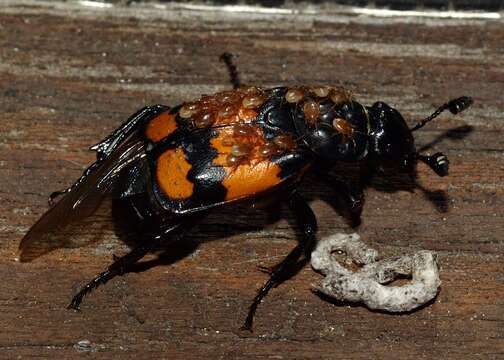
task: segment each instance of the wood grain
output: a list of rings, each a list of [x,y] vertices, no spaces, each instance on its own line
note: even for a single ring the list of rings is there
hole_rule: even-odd
[[[305,359],[476,358],[495,359],[504,358],[504,218],[504,97],[503,21],[356,18],[335,13],[287,15],[249,14],[182,10],[178,8],[156,9],[152,5],[90,9],[73,2],[5,1],[0,4],[0,271],[4,278],[0,299],[0,358],[77,358],[92,352],[110,358],[210,358]],[[110,263],[112,254],[128,251],[121,238],[125,231],[116,229],[107,211],[87,220],[84,231],[101,239],[92,246],[75,249],[61,249],[27,264],[15,261],[18,243],[31,224],[47,209],[47,195],[70,184],[94,158],[87,148],[101,139],[144,104],[162,103],[171,105],[228,87],[226,70],[217,59],[224,50],[238,54],[237,62],[244,82],[268,86],[278,84],[315,83],[347,85],[366,105],[381,99],[400,109],[412,123],[451,97],[473,95],[476,104],[460,117],[444,116],[416,134],[419,147],[438,139],[430,151],[444,151],[451,160],[450,177],[437,178],[423,164],[418,167],[418,181],[427,191],[409,191],[395,179],[378,179],[366,191],[366,202],[361,225],[354,230],[324,199],[337,199],[331,188],[309,175],[302,188],[318,216],[321,236],[340,231],[356,231],[386,257],[426,249],[438,251],[443,289],[433,303],[411,314],[393,315],[370,311],[363,307],[329,303],[313,294],[309,287],[320,277],[308,267],[271,293],[259,309],[253,334],[239,331],[250,301],[266,277],[256,266],[276,264],[296,244],[291,215],[283,207],[278,217],[240,207],[214,212],[168,252],[174,254],[162,264],[118,278],[86,299],[79,313],[64,309],[74,291]],[[332,174],[344,178],[352,169],[341,167]]]

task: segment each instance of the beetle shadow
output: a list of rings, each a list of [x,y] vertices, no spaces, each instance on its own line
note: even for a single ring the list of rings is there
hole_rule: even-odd
[[[413,193],[418,189],[426,200],[430,202],[439,213],[447,213],[449,210],[450,198],[448,194],[445,190],[432,190],[425,187],[417,181],[418,177],[416,170],[411,174],[393,174],[381,173],[368,179],[367,187],[375,189],[381,192],[392,193],[399,191],[405,191]],[[432,171],[431,176],[437,176]]]
[[[425,152],[446,139],[449,139],[453,141],[459,141],[464,139],[474,131],[474,127],[470,125],[463,125],[446,131],[441,134],[428,143],[422,146],[418,150],[419,153]],[[426,188],[419,183],[415,182],[416,187],[423,193],[424,197],[434,205],[439,212],[444,213],[448,212],[450,200],[447,194],[444,190],[431,190]]]
[[[423,196],[441,213],[446,213],[449,209],[450,198],[445,190],[431,190],[426,188],[417,181],[417,172],[405,174],[391,171],[381,173],[367,171],[368,167],[364,164],[341,163],[336,165],[329,171],[322,169],[315,170],[312,174],[308,174],[303,188],[305,188],[310,200],[321,199],[332,207],[345,221],[352,228],[358,228],[361,223],[361,214],[366,202],[366,193],[369,188],[374,189],[380,192],[393,193],[401,191],[414,192],[419,189]]]
[[[139,262],[128,268],[127,272],[142,272],[157,266],[164,266],[173,264],[182,259],[192,255],[201,244],[249,232],[256,232],[267,226],[275,223],[286,216],[275,207],[280,199],[251,207],[250,204],[232,204],[227,207],[216,212],[199,213],[191,218],[178,229],[167,235],[166,241],[159,242],[152,251],[157,257]],[[137,226],[138,220],[131,207],[126,206],[120,201],[114,201],[112,205],[112,218],[115,232],[120,241],[133,248],[141,244],[145,238],[141,229]]]
[[[445,213],[449,211],[450,198],[445,190],[432,190],[425,187],[417,181],[418,177],[416,170],[412,173],[400,173],[395,171],[375,172],[367,171],[371,168],[364,164],[341,163],[336,165],[329,171],[318,169],[311,174],[307,175],[306,188],[311,200],[318,198],[329,204],[346,222],[352,228],[357,228],[361,223],[361,215],[366,199],[366,190],[371,188],[380,192],[391,193],[402,191],[413,193],[418,189],[425,199],[429,201],[439,213]],[[432,176],[436,176],[433,172]]]
[[[381,192],[392,193],[399,191],[406,191],[414,194],[418,189],[425,199],[440,213],[447,213],[449,210],[450,198],[448,194],[445,190],[432,190],[425,187],[417,181],[418,178],[416,170],[411,174],[378,174],[369,179],[369,183],[365,187],[375,189]],[[431,176],[437,176],[432,171]]]
[[[189,237],[185,237],[183,242],[181,239],[185,233],[184,228],[179,228],[171,232],[169,239],[167,236],[166,241],[157,243],[150,252],[158,255],[154,258],[137,262],[127,267],[126,273],[132,272],[139,273],[160,265],[170,265],[194,253],[199,245]],[[119,240],[132,249],[137,247],[147,241],[151,241],[143,231],[141,226],[141,222],[131,207],[126,204],[122,199],[112,201],[112,222],[114,227],[114,231]]]
[[[464,125],[456,128],[450,129],[444,132],[438,136],[430,142],[424,145],[418,149],[418,152],[423,152],[428,150],[439,143],[446,139],[456,140],[454,141],[462,140],[468,136],[468,135],[474,131],[474,127],[470,125]]]
[[[362,204],[366,200],[364,196],[359,195],[360,178],[359,177],[359,168],[357,164],[347,163],[339,163],[330,170],[326,170],[323,166],[315,166],[312,172],[306,175],[305,180],[300,188],[302,193],[309,202],[314,200],[319,199],[328,204],[339,216],[343,218],[347,225],[353,228],[357,228],[361,223]],[[352,203],[350,199],[352,197],[356,200]]]

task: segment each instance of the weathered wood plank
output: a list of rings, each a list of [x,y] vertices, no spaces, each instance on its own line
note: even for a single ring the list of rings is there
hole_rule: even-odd
[[[502,21],[418,20],[391,20],[326,14],[290,16],[171,10],[160,11],[148,6],[90,10],[73,3],[24,2],[18,6],[8,1],[0,6],[0,199],[0,272],[3,276],[3,289],[0,295],[0,357],[77,357],[90,350],[116,357],[210,358],[237,357],[272,358],[452,358],[469,357],[502,358],[504,353],[504,274],[501,263],[504,246],[504,156],[504,65]],[[47,194],[69,184],[93,158],[87,147],[103,137],[137,109],[148,103],[175,104],[228,86],[226,71],[217,59],[223,51],[235,51],[244,82],[264,85],[304,83],[346,84],[363,102],[388,101],[413,119],[421,118],[446,99],[465,94],[475,97],[475,106],[459,117],[443,117],[418,134],[418,144],[426,144],[452,128],[473,127],[462,139],[444,138],[431,149],[444,151],[452,161],[450,177],[438,179],[424,166],[419,165],[419,182],[432,192],[429,199],[419,190],[408,192],[392,180],[392,186],[378,182],[368,189],[361,225],[357,231],[386,257],[427,248],[439,252],[443,289],[434,303],[412,314],[396,316],[373,312],[364,308],[333,305],[310,293],[310,285],[320,277],[308,268],[274,291],[259,309],[254,334],[238,331],[250,300],[266,277],[256,265],[272,265],[295,245],[295,235],[285,208],[280,221],[262,212],[235,208],[212,214],[187,235],[186,243],[168,249],[182,259],[113,281],[85,301],[80,314],[64,310],[72,292],[106,266],[114,252],[125,252],[108,214],[97,215],[88,222],[101,241],[91,247],[59,250],[25,265],[15,261],[19,239],[47,208]],[[302,190],[312,199],[322,235],[352,230],[333,208],[317,198],[337,198],[326,185],[309,176]],[[344,176],[349,168],[339,168],[332,175]],[[75,346],[81,340],[89,340],[90,346]]]

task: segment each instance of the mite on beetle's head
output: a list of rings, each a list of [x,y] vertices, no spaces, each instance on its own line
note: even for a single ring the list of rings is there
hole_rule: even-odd
[[[418,159],[425,163],[439,176],[447,176],[449,161],[443,153],[437,153],[433,155],[424,155],[417,152],[414,143],[413,132],[421,128],[434,119],[447,109],[453,114],[457,114],[468,108],[473,102],[472,98],[464,96],[453,100],[442,105],[432,114],[419,122],[410,129],[401,114],[395,109],[382,102],[378,102],[367,108],[369,114],[370,126],[368,157],[376,162],[380,169],[392,168],[404,172],[413,172]]]

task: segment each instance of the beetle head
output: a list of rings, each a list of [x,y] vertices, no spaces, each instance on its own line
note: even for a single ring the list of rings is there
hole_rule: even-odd
[[[413,171],[416,161],[416,151],[412,134],[403,117],[398,111],[382,102],[376,102],[372,107],[368,108],[370,120],[369,157],[372,160],[382,169],[394,169],[403,172],[409,172]]]
[[[412,173],[415,169],[416,162],[419,160],[429,165],[434,172],[440,176],[444,176],[448,174],[448,159],[441,153],[437,153],[431,156],[418,153],[415,148],[412,132],[421,128],[434,119],[447,109],[453,114],[457,114],[468,108],[474,102],[470,97],[464,96],[452,100],[442,105],[432,114],[409,129],[401,114],[393,108],[382,102],[378,102],[368,109],[370,117],[370,123],[369,158],[378,164],[378,167],[385,170],[392,168],[404,172]]]

